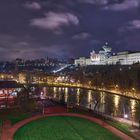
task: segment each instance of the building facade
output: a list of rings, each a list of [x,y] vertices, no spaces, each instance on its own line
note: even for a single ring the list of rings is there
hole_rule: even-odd
[[[116,54],[118,55],[112,56],[109,58],[108,57],[107,64],[112,65],[110,64],[116,65],[114,64],[126,65],[130,65],[138,63],[140,63],[140,52],[131,53],[127,52],[122,52],[118,53]]]
[[[111,47],[108,46],[108,43],[106,43],[99,52],[100,53],[97,53],[93,50],[90,54],[90,58],[81,57],[81,58],[75,60],[75,65],[85,66],[90,65],[118,65],[116,64],[125,65],[134,65],[132,64],[140,63],[140,52],[132,52],[134,53],[126,51],[124,52],[120,52],[115,55],[111,55]]]

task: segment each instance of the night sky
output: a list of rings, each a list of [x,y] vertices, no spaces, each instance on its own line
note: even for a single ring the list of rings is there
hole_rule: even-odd
[[[140,0],[39,0],[0,0],[0,60],[11,60],[17,58],[31,59],[38,58],[46,58],[47,56],[59,58],[69,58],[83,56],[89,57],[90,51],[94,50],[98,51],[105,42],[109,42],[111,46],[113,51],[116,52],[127,50],[136,51],[140,51]]]

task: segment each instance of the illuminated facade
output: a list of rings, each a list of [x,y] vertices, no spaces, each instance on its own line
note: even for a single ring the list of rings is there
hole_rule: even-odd
[[[111,47],[108,46],[108,43],[105,43],[105,44],[99,52],[100,53],[97,53],[93,50],[90,54],[90,58],[81,57],[81,58],[75,60],[75,65],[85,66],[88,65],[106,65],[107,64],[107,60],[111,55],[110,56],[111,52]]]
[[[108,43],[104,43],[106,44],[102,47],[102,51],[101,49],[98,54],[94,51],[93,50],[90,54],[90,58],[92,62],[92,65],[105,65],[107,63],[107,59],[111,56],[111,49],[112,51],[111,47],[109,47]]]
[[[90,58],[80,57],[80,58],[75,60],[75,65],[85,66],[88,65],[92,65],[92,62]]]
[[[140,52],[133,53],[125,52],[119,52],[121,53],[117,53],[117,55],[112,56],[108,59],[107,64],[112,65],[118,64],[125,65],[131,65],[136,63],[140,63]]]
[[[97,53],[93,50],[90,54],[90,58],[86,59],[88,58],[82,57],[80,58],[75,60],[75,65],[85,66],[90,65],[114,65],[118,64],[123,65],[131,65],[136,63],[140,63],[140,52],[130,53],[128,51],[124,52],[120,52],[115,55],[111,55],[111,47],[108,46],[108,43],[107,43],[101,48],[103,49],[98,52],[100,53]]]

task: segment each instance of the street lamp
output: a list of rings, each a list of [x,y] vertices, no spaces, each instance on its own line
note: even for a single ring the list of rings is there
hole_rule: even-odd
[[[115,86],[115,90],[118,91],[119,86],[116,84]]]
[[[132,90],[133,98],[135,95],[136,89],[133,87]]]
[[[126,114],[124,114],[124,118],[127,119],[128,119],[128,115]]]
[[[132,91],[135,91],[135,88],[132,88]]]
[[[114,86],[117,88],[120,86],[116,85]]]

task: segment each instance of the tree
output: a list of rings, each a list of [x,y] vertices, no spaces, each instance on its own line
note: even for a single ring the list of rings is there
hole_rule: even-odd
[[[100,105],[101,100],[104,96],[104,95],[100,93],[96,93],[92,96],[94,96],[94,101],[93,99],[94,103],[94,109],[92,110],[96,111],[98,106]]]
[[[30,90],[27,86],[27,88],[24,87],[17,95],[17,100],[18,104],[20,107],[22,109],[26,111],[28,110],[29,100],[29,94]]]
[[[109,115],[111,115],[114,111],[114,103],[113,96],[112,95],[106,94],[105,99],[105,113]]]

